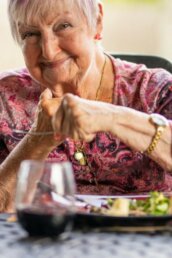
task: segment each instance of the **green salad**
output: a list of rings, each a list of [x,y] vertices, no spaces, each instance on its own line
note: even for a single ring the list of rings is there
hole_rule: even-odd
[[[163,193],[159,192],[151,192],[149,197],[147,199],[143,200],[134,200],[130,201],[130,211],[136,211],[138,210],[146,214],[153,215],[164,215],[169,214],[170,202],[170,198],[165,196],[164,195]]]
[[[132,216],[130,215],[136,216],[153,215],[157,216],[164,215],[172,214],[172,197],[165,196],[162,192],[153,191],[155,192],[150,192],[150,196],[146,198],[142,199],[134,199],[124,198],[108,199],[107,201],[107,205],[103,206],[100,208],[96,209],[92,209],[92,212],[96,212],[96,213],[114,216]]]

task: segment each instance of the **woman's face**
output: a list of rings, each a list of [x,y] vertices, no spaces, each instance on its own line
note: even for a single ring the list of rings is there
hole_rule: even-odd
[[[49,16],[43,17],[43,22],[35,19],[34,16],[29,24],[19,24],[19,31],[21,39],[21,45],[26,65],[31,75],[39,82],[43,85],[52,89],[55,90],[59,84],[64,84],[77,83],[86,73],[91,65],[94,54],[95,46],[94,39],[95,31],[89,29],[85,18],[82,14],[78,16],[78,10],[75,8],[71,8],[64,6],[52,14],[52,11]]]

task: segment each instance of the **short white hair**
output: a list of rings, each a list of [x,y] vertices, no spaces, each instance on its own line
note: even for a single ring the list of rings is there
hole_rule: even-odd
[[[20,42],[18,30],[18,24],[19,22],[26,23],[28,24],[31,19],[33,19],[33,17],[37,17],[37,19],[43,19],[43,17],[46,17],[49,12],[54,11],[56,4],[58,8],[61,1],[61,5],[66,3],[69,7],[69,4],[71,7],[76,6],[85,17],[89,27],[92,28],[95,26],[99,11],[98,3],[101,1],[97,0],[12,0],[8,0],[8,12],[11,30],[13,38],[19,43]]]

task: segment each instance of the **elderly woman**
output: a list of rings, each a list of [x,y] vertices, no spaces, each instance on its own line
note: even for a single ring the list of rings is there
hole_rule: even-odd
[[[87,194],[110,194],[146,192],[152,190],[168,191],[172,189],[171,124],[172,112],[172,75],[162,69],[149,69],[144,66],[116,59],[104,52],[99,43],[102,37],[103,8],[100,2],[96,0],[43,0],[9,0],[9,15],[12,33],[21,48],[27,69],[20,70],[1,74],[0,87],[1,100],[0,105],[0,199],[1,211],[8,211],[12,209],[15,192],[17,172],[21,161],[25,159],[61,161],[68,160],[72,163],[77,185],[77,192]],[[30,132],[25,135],[22,130]]]

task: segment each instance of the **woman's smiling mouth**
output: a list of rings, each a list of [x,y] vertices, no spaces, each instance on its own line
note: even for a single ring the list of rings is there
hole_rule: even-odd
[[[62,65],[71,58],[69,57],[65,58],[67,57],[54,61],[50,62],[40,62],[41,67],[44,68],[51,69],[58,68]]]

